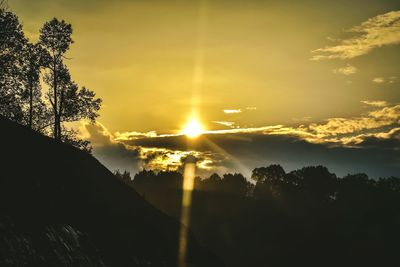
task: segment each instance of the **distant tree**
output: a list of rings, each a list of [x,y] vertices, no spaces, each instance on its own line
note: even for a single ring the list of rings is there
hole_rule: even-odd
[[[114,174],[116,177],[125,181],[131,181],[131,179],[130,172],[129,172],[125,170],[124,172],[119,172],[121,171],[117,170],[114,173]]]
[[[214,192],[219,190],[222,182],[222,179],[218,174],[214,173],[208,178],[201,181],[197,186],[199,189],[207,191],[211,191]]]
[[[231,174],[229,173],[224,175],[222,180],[221,183],[221,191],[225,192],[226,193],[234,194],[238,195],[245,196],[247,195],[251,186],[251,185],[242,174],[238,173]]]
[[[338,180],[335,174],[329,172],[327,168],[323,166],[309,166],[301,169],[290,172],[289,174],[285,176],[285,184],[289,186],[291,190],[295,189],[296,193],[292,191],[290,194],[296,197],[298,201],[299,199],[308,203],[303,205],[319,206],[325,203],[331,202],[335,197],[337,190],[337,184]]]
[[[381,188],[386,188],[384,189],[390,190],[394,192],[400,193],[400,178],[394,177],[390,177],[386,178],[380,178],[377,182],[377,186]]]
[[[139,193],[144,194],[145,194],[148,188],[155,184],[156,174],[151,170],[143,170],[137,173],[136,173],[132,182],[133,185]]]
[[[258,182],[262,182],[266,181],[269,182],[278,181],[282,181],[285,175],[286,174],[284,170],[281,166],[276,164],[273,164],[266,167],[255,168],[252,172],[252,174],[251,178],[256,181]]]
[[[133,186],[132,179],[130,173],[131,172],[126,171],[126,170],[122,172],[120,170],[116,170],[115,172],[114,170],[114,175],[115,175],[117,179],[119,179],[127,185],[129,186]]]
[[[254,198],[266,199],[270,199],[279,196],[282,192],[282,187],[285,180],[285,176],[286,174],[283,168],[279,165],[271,165],[267,167],[254,168],[251,178],[256,181],[256,183],[253,194]]]
[[[364,206],[367,202],[374,201],[374,193],[376,190],[376,181],[370,179],[366,174],[362,173],[352,174],[347,175],[341,179],[339,181],[337,193],[335,197],[339,203],[345,203],[345,205]],[[381,185],[386,184],[386,179],[380,181]]]
[[[79,89],[77,84],[71,80],[71,76],[67,67],[63,61],[65,55],[73,41],[71,37],[72,33],[72,26],[63,20],[60,21],[55,18],[50,21],[45,23],[40,32],[40,44],[46,48],[50,56],[48,71],[45,76],[45,82],[49,85],[50,89],[46,95],[47,99],[50,104],[52,112],[53,128],[53,135],[56,140],[68,140],[68,138],[64,138],[62,133],[63,129],[62,122],[69,122],[78,121],[83,119],[87,119],[93,122],[97,118],[99,109],[100,109],[102,100],[99,98],[95,98],[95,93],[87,88],[83,87]]]

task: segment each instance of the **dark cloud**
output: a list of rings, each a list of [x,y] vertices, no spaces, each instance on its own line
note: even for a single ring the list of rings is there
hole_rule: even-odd
[[[282,164],[285,168],[289,170],[309,165],[317,165],[322,164],[341,175],[357,172],[364,172],[374,177],[396,175],[400,174],[400,162],[399,153],[400,145],[398,136],[393,135],[388,138],[368,137],[356,147],[332,147],[332,144],[327,143],[319,144],[310,143],[295,136],[287,135],[269,135],[257,133],[237,133],[235,134],[212,134],[204,135],[191,142],[184,136],[178,136],[140,139],[132,141],[127,141],[130,145],[163,148],[175,150],[180,150],[193,149],[202,152],[213,152],[214,156],[220,153],[226,153],[229,157],[237,159],[250,170],[255,167],[276,163]],[[236,165],[228,160],[222,160],[209,164],[214,167],[223,165],[228,169]]]
[[[359,117],[349,118],[331,118],[320,124],[313,123],[296,127],[288,127],[281,125],[252,128],[240,128],[207,132],[194,139],[188,138],[183,135],[159,135],[155,132],[142,133],[134,132],[118,133],[114,136],[108,132],[106,128],[100,124],[85,127],[93,144],[95,156],[111,169],[126,169],[133,172],[141,168],[178,170],[186,157],[195,157],[201,174],[206,175],[215,172],[237,171],[249,176],[253,168],[273,164],[282,164],[288,171],[310,165],[323,165],[339,175],[345,175],[351,173],[363,172],[375,178],[383,176],[398,176],[400,172],[400,126],[398,121],[400,114],[400,105],[392,105],[386,104],[377,106],[371,111]]]
[[[390,150],[398,150],[400,155],[400,128],[396,128],[389,132],[385,138],[375,136],[371,136],[365,137],[361,143],[357,144],[359,147],[376,149],[381,151]]]
[[[93,147],[93,153],[95,157],[112,171],[119,170],[126,170],[132,173],[138,172],[140,164],[140,150],[133,148],[127,148],[124,144],[113,141],[112,137],[104,127],[100,124],[88,124],[84,126],[88,135],[90,135],[89,139],[92,143]]]

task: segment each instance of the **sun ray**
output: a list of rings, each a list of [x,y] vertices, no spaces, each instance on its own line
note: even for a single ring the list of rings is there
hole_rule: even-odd
[[[239,172],[242,173],[250,173],[250,169],[248,168],[241,162],[236,158],[229,153],[213,142],[208,138],[206,136],[203,141],[214,151],[222,154],[229,157],[231,159],[238,169]]]
[[[191,112],[192,118],[182,132],[189,138],[195,138],[202,134],[204,130],[200,122],[196,118],[197,111],[200,101],[201,89],[204,77],[204,42],[206,34],[207,11],[208,7],[208,0],[199,0],[199,5],[196,36],[196,47],[194,61],[194,65],[192,81],[192,95]],[[186,267],[187,239],[190,215],[191,198],[195,173],[195,163],[190,163],[186,165],[184,172],[184,183],[182,203],[182,207],[181,222],[185,224],[185,226],[181,226],[181,230],[179,240],[178,263],[178,267]]]

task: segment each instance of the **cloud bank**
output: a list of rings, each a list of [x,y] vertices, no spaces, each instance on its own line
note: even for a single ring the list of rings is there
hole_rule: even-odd
[[[277,125],[251,128],[234,128],[223,130],[208,131],[196,139],[191,140],[180,134],[161,135],[154,132],[143,133],[135,132],[116,133],[112,134],[100,123],[93,125],[87,124],[81,129],[84,136],[91,140],[94,148],[94,155],[111,170],[127,170],[133,173],[143,169],[168,170],[178,170],[181,166],[184,159],[190,155],[196,157],[199,175],[206,176],[214,172],[223,173],[229,171],[239,171],[248,176],[253,168],[274,163],[279,163],[289,170],[309,165],[321,164],[342,175],[354,172],[365,172],[373,177],[396,175],[400,172],[400,104],[390,104],[384,101],[371,101],[365,100],[361,101],[370,110],[358,117],[346,118],[330,118],[322,122],[296,126]]]

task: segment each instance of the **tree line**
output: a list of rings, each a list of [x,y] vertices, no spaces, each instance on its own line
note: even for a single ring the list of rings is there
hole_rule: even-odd
[[[365,174],[350,174],[340,178],[323,166],[311,166],[287,172],[278,164],[254,169],[251,178],[247,180],[242,174],[230,173],[222,175],[214,174],[205,179],[196,178],[192,197],[190,227],[201,242],[223,259],[228,266],[358,266],[375,264],[388,266],[397,260],[397,243],[400,236],[400,178],[393,177],[381,178],[377,180],[371,179]],[[133,188],[149,202],[171,216],[179,220],[182,203],[182,188],[183,178],[181,172],[157,172],[144,170],[131,177],[128,172],[116,172],[116,176]]]
[[[30,128],[45,135],[51,136],[56,140],[66,142],[85,150],[90,151],[91,147],[88,141],[78,139],[76,131],[69,127],[67,123],[83,120],[95,121],[98,116],[102,101],[94,92],[85,87],[80,87],[72,78],[66,62],[66,54],[73,42],[72,36],[73,30],[71,24],[55,18],[44,23],[40,30],[39,39],[36,43],[31,43],[25,35],[21,24],[17,16],[8,9],[3,0],[0,4],[0,115]]]

